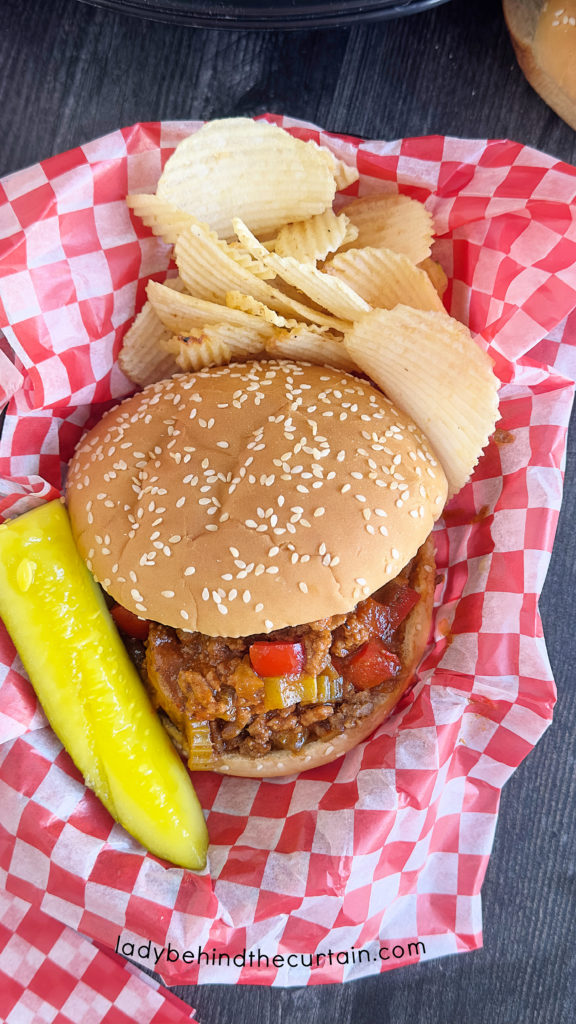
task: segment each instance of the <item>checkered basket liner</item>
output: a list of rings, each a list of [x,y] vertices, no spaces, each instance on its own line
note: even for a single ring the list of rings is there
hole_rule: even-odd
[[[7,1024],[134,1024],[188,1024],[195,1019],[195,1011],[164,989],[152,978],[115,953],[87,939],[38,908],[4,890],[0,892],[0,1020]]]
[[[561,504],[565,445],[576,371],[576,169],[516,142],[430,137],[375,143],[328,134],[299,121],[266,115],[299,137],[318,140],[360,170],[360,179],[346,194],[400,191],[424,201],[436,220],[434,255],[448,272],[447,309],[467,324],[491,355],[501,382],[501,422],[471,480],[449,505],[435,532],[439,573],[433,635],[416,684],[391,720],[343,759],[293,778],[252,781],[199,772],[194,779],[207,819],[211,842],[208,870],[201,875],[183,871],[150,856],[113,821],[82,780],[50,730],[8,636],[0,632],[0,864],[8,893],[50,919],[158,970],[167,983],[223,982],[298,985],[349,980],[422,959],[478,948],[482,942],[480,891],[496,827],[500,789],[550,724],[556,694],[537,610]],[[60,494],[69,456],[87,426],[132,388],[115,361],[125,332],[143,301],[147,279],[163,280],[169,270],[169,249],[131,216],[123,200],[127,192],[152,191],[168,155],[198,123],[138,123],[5,178],[0,185],[0,384],[7,409],[0,451],[0,510],[9,517]],[[144,954],[148,942],[161,953],[155,965]]]

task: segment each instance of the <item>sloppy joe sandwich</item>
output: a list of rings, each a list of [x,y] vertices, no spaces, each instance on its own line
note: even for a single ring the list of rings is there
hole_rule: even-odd
[[[410,684],[429,637],[435,574],[431,529],[443,510],[447,492],[446,475],[420,429],[370,382],[337,369],[287,361],[263,360],[206,369],[154,383],[113,409],[84,437],[70,464],[66,498],[75,539],[86,564],[108,596],[121,631],[167,729],[191,767],[250,776],[285,775],[331,761],[369,735],[391,711]]]

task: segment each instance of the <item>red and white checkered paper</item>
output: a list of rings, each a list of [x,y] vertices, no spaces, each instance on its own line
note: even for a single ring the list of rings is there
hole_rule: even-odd
[[[360,182],[347,192],[401,191],[424,201],[435,217],[438,238],[433,251],[448,273],[447,309],[468,324],[493,357],[502,383],[500,433],[490,443],[470,483],[453,499],[435,533],[442,581],[438,588],[433,639],[416,686],[392,719],[342,760],[289,779],[241,780],[202,772],[193,778],[207,818],[211,842],[208,870],[200,876],[175,868],[148,854],[117,825],[88,790],[48,727],[8,637],[0,635],[0,754],[1,860],[7,892],[108,947],[145,952],[149,939],[160,959],[139,958],[173,983],[224,982],[299,985],[352,979],[425,958],[476,948],[482,943],[480,891],[491,848],[501,787],[551,723],[555,692],[537,609],[561,503],[565,441],[576,369],[576,169],[517,143],[432,137],[378,143],[333,136],[296,121],[273,117],[297,136],[317,139],[360,170]],[[8,407],[0,457],[4,513],[12,515],[59,494],[65,466],[85,427],[131,388],[115,362],[124,331],[143,302],[147,278],[163,279],[169,268],[169,249],[131,216],[123,201],[127,192],[153,191],[162,167],[178,140],[200,127],[195,123],[152,123],[126,128],[4,179],[0,221],[0,323],[12,355],[1,371]]]
[[[112,951],[101,948],[38,908],[5,891],[0,891],[0,1019],[6,1024],[132,1024],[186,1024],[195,1019],[195,1011],[161,987],[156,981]]]

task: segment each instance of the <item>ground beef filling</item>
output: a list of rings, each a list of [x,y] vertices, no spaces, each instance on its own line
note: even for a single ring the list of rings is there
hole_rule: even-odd
[[[410,584],[411,562],[399,577],[380,592],[358,604],[350,613],[279,631],[268,635],[237,638],[213,637],[152,623],[145,648],[131,651],[151,694],[154,704],[167,715],[190,746],[192,723],[208,723],[213,754],[218,757],[233,752],[257,758],[275,749],[298,750],[307,742],[329,738],[350,728],[373,710],[376,695],[394,686],[394,679],[369,689],[357,689],[337,671],[338,660],[354,653],[375,637],[383,639],[388,649],[400,655],[404,624],[394,630],[386,628],[386,610],[392,588]],[[316,703],[300,702],[274,710],[266,710],[263,681],[252,670],[249,654],[250,645],[258,639],[298,641],[305,650],[305,675],[319,677],[326,673],[337,681],[338,698]]]

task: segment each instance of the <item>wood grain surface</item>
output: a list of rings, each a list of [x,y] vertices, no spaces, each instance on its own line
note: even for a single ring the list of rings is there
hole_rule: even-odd
[[[429,12],[389,22],[295,32],[222,31],[165,25],[122,16],[72,0],[0,0],[0,176],[114,129],[141,120],[197,118],[277,112],[316,122],[329,130],[377,138],[443,133],[471,137],[509,137],[576,163],[576,135],[530,90],[516,64],[497,0],[456,0]],[[541,609],[559,696],[554,724],[504,789],[495,843],[483,890],[484,950],[446,958],[344,985],[290,989],[214,986],[180,988],[175,991],[196,1007],[200,1024],[327,1024],[387,1024],[572,1024],[576,1017],[576,816],[575,753],[576,435],[574,416],[568,447],[565,498]]]

